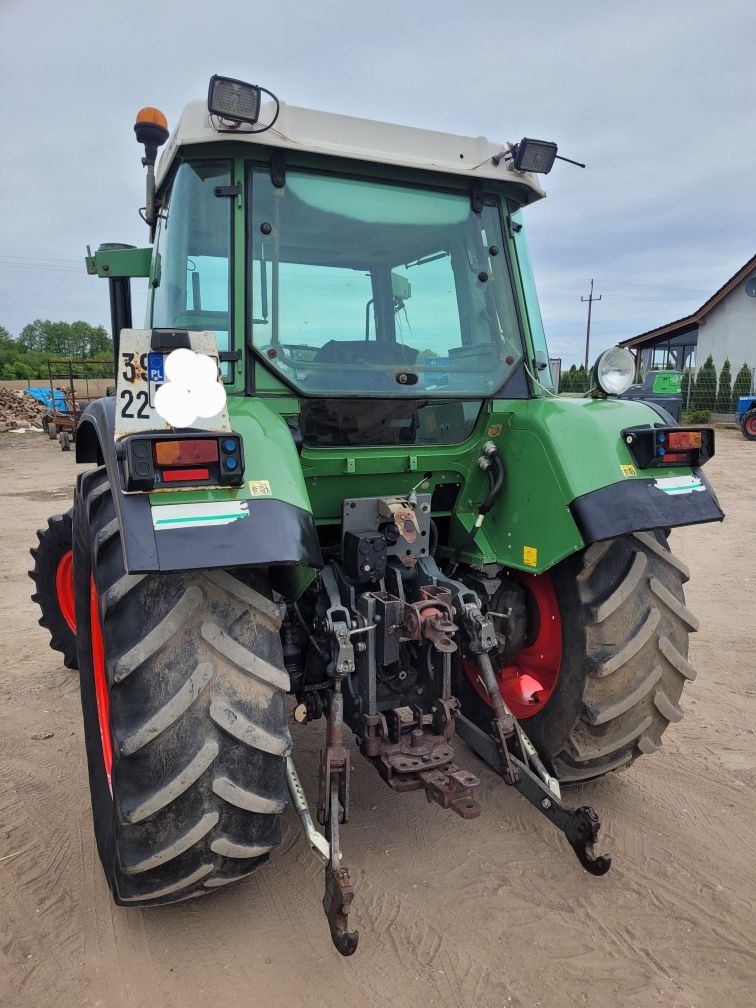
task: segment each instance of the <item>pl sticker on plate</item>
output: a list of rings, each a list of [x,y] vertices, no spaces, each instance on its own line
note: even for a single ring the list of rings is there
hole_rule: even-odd
[[[148,384],[149,402],[150,406],[154,408],[155,394],[159,387],[165,382],[164,367],[164,354],[156,352],[150,352],[148,355]]]

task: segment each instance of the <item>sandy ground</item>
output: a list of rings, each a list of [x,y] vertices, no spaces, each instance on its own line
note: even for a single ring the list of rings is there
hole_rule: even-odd
[[[672,546],[693,569],[687,598],[702,622],[690,655],[700,674],[683,695],[686,718],[667,733],[662,751],[639,761],[631,771],[574,792],[575,802],[592,802],[603,816],[605,845],[614,853],[614,867],[603,880],[585,875],[558,833],[459,743],[460,761],[482,777],[483,816],[469,824],[414,795],[395,796],[358,756],[354,766],[353,817],[343,837],[358,889],[351,917],[362,933],[357,955],[344,961],[332,949],[320,906],[322,874],[306,852],[291,812],[286,814],[283,844],[268,866],[234,889],[177,907],[146,911],[113,907],[97,859],[91,830],[77,681],[50,649],[30,596],[28,548],[49,514],[67,509],[76,472],[75,460],[39,435],[0,437],[0,617],[2,621],[0,785],[0,1005],[141,1007],[272,1006],[432,1005],[529,1008],[679,1006],[700,1008],[756,1005],[756,868],[754,863],[756,756],[756,656],[753,481],[756,447],[730,431],[719,433],[718,455],[707,468],[729,518],[726,524],[675,531]],[[314,800],[319,728],[297,732],[298,768]]]

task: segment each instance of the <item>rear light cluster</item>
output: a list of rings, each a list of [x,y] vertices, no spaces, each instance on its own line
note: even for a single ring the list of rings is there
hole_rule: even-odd
[[[666,466],[701,466],[714,455],[714,432],[712,428],[683,429],[678,427],[658,427],[631,428],[622,431],[622,436],[637,466],[643,468]]]
[[[240,486],[245,472],[241,437],[234,433],[209,436],[204,433],[199,435],[164,436],[157,434],[131,436],[118,443],[117,449],[124,473],[124,489],[128,492],[156,490],[162,487]]]

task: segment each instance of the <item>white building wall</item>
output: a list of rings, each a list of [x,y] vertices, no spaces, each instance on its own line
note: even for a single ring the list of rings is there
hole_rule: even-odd
[[[744,362],[751,368],[756,368],[756,299],[745,294],[745,283],[742,283],[707,315],[704,324],[699,325],[696,364],[699,368],[705,361],[710,354],[718,372],[727,357],[730,361],[733,378]]]

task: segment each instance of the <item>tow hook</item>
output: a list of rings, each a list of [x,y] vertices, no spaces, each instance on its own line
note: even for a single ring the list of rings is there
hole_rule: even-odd
[[[611,865],[611,856],[593,853],[600,829],[600,818],[590,805],[569,809],[562,804],[558,782],[548,771],[532,743],[502,697],[488,653],[492,646],[492,629],[489,620],[473,605],[466,613],[486,689],[493,706],[492,736],[462,716],[457,717],[456,731],[472,749],[502,775],[506,783],[518,791],[565,835],[584,869],[595,876],[605,875]]]

